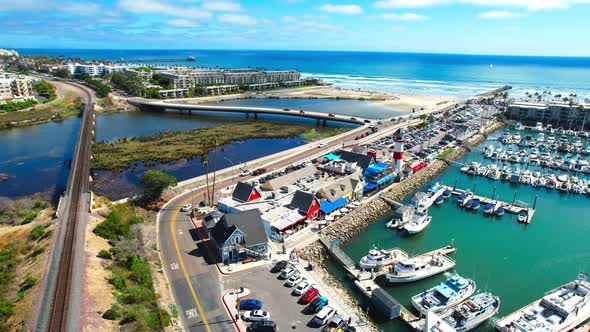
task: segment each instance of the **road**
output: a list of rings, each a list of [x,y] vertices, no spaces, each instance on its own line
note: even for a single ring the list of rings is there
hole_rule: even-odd
[[[195,230],[188,216],[184,213],[178,212],[181,206],[191,201],[196,202],[200,201],[205,191],[205,187],[200,187],[191,192],[179,195],[167,203],[158,214],[158,246],[165,271],[170,283],[178,309],[183,327],[188,331],[235,331],[221,303],[222,285],[222,277],[214,264],[207,264],[205,260],[210,250],[204,243],[196,243],[198,238]],[[270,172],[298,162],[303,159],[308,158],[318,153],[317,148],[311,148],[277,161],[265,167]],[[343,141],[350,141],[361,134],[367,131],[367,127],[360,127],[347,132],[340,140],[327,140],[326,150],[339,148]],[[376,138],[383,135],[385,130],[392,132],[396,129],[409,123],[396,124],[388,121],[378,126],[381,131],[371,136]],[[220,188],[227,187],[235,181],[234,176],[218,182],[216,186]],[[250,177],[242,177],[241,180],[246,180]]]

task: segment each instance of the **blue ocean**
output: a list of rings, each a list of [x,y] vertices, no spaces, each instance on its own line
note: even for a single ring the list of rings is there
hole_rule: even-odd
[[[514,86],[513,94],[518,95],[527,91],[534,92],[550,91],[554,94],[568,95],[572,92],[583,98],[590,98],[590,57],[553,57],[437,54],[319,51],[221,50],[125,50],[19,49],[19,53],[34,55],[48,55],[127,62],[131,60],[145,59],[147,63],[159,63],[156,59],[179,59],[179,61],[160,62],[167,65],[176,64],[209,67],[283,69],[296,69],[308,76],[320,77],[326,81],[347,88],[405,93],[455,96],[466,97],[504,85]],[[197,57],[195,62],[184,61],[189,56]]]

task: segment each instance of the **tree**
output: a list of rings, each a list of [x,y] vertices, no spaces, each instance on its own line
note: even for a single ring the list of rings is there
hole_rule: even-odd
[[[201,163],[205,166],[206,189],[206,191],[205,200],[208,205],[210,204],[209,193],[209,186],[208,167],[209,163],[208,154],[203,154],[200,159]],[[206,138],[202,138],[202,144],[205,144]]]
[[[144,186],[144,196],[149,199],[158,199],[165,189],[176,184],[176,179],[174,176],[155,170],[149,170],[141,177],[141,181]]]
[[[70,78],[71,76],[71,74],[69,70],[62,68],[60,68],[55,71],[55,76],[62,78]]]

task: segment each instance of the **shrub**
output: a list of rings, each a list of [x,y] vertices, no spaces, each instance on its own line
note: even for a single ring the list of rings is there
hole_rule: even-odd
[[[109,283],[114,286],[116,290],[122,291],[127,287],[126,283],[126,279],[124,275],[113,270],[113,274],[111,279],[109,279]]]
[[[106,250],[102,249],[104,250],[100,250],[97,256],[98,258],[107,259],[112,259],[112,255],[110,251]]]
[[[31,231],[30,234],[30,238],[33,240],[37,240],[41,238],[45,233],[44,227],[40,225],[36,225]]]
[[[14,303],[0,295],[0,330],[3,330],[8,319],[14,312]]]
[[[151,301],[154,300],[154,294],[152,290],[138,285],[137,285],[126,288],[120,298],[122,303],[129,304],[133,304]]]
[[[122,215],[116,211],[112,211],[103,222],[99,223],[92,232],[99,236],[109,240],[117,240],[122,237],[126,237],[129,232],[129,225],[122,223]]]
[[[149,265],[145,262],[135,257],[132,258],[132,263],[130,268],[132,272],[130,278],[130,279],[147,288],[152,288],[152,282],[151,271]]]
[[[121,310],[119,306],[115,304],[113,304],[110,308],[103,313],[102,318],[108,320],[116,320],[120,318],[121,316]]]

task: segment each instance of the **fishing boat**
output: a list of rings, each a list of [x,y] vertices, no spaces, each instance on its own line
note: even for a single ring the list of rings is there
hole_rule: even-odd
[[[463,302],[456,306],[443,311],[439,315],[442,321],[458,332],[463,332],[471,330],[475,328],[496,314],[500,306],[500,298],[490,293],[480,293],[472,296]]]
[[[398,248],[387,250],[381,250],[374,248],[369,251],[369,253],[360,259],[359,268],[363,270],[379,270],[383,267],[388,266],[394,264],[399,261],[408,258],[408,255],[402,250]]]
[[[452,190],[448,189],[447,189],[443,191],[442,196],[444,198],[449,198],[452,194]]]
[[[410,258],[397,262],[386,276],[386,280],[391,283],[406,283],[424,279],[444,272],[453,268],[456,264],[454,260],[443,254],[429,254]]]
[[[505,214],[505,209],[502,207],[498,207],[494,213],[496,216],[501,216]]]
[[[438,205],[442,205],[440,204],[444,203],[444,197],[441,195],[437,197],[434,201],[435,204]]]
[[[490,203],[487,203],[484,207],[484,213],[490,215],[494,213],[494,204]]]
[[[505,332],[538,331],[563,332],[570,331],[590,318],[590,284],[585,273],[580,273],[577,280],[572,281],[548,292],[540,299],[496,321],[494,324],[497,330]]]
[[[436,312],[442,311],[464,301],[476,291],[476,285],[473,280],[463,278],[457,274],[455,274],[440,284],[412,297],[412,304],[420,313],[425,314],[429,311]]]
[[[403,228],[407,233],[411,235],[416,234],[420,232],[426,228],[430,223],[432,219],[433,218],[427,215],[422,215],[417,218],[415,218],[410,222],[404,225]]]

